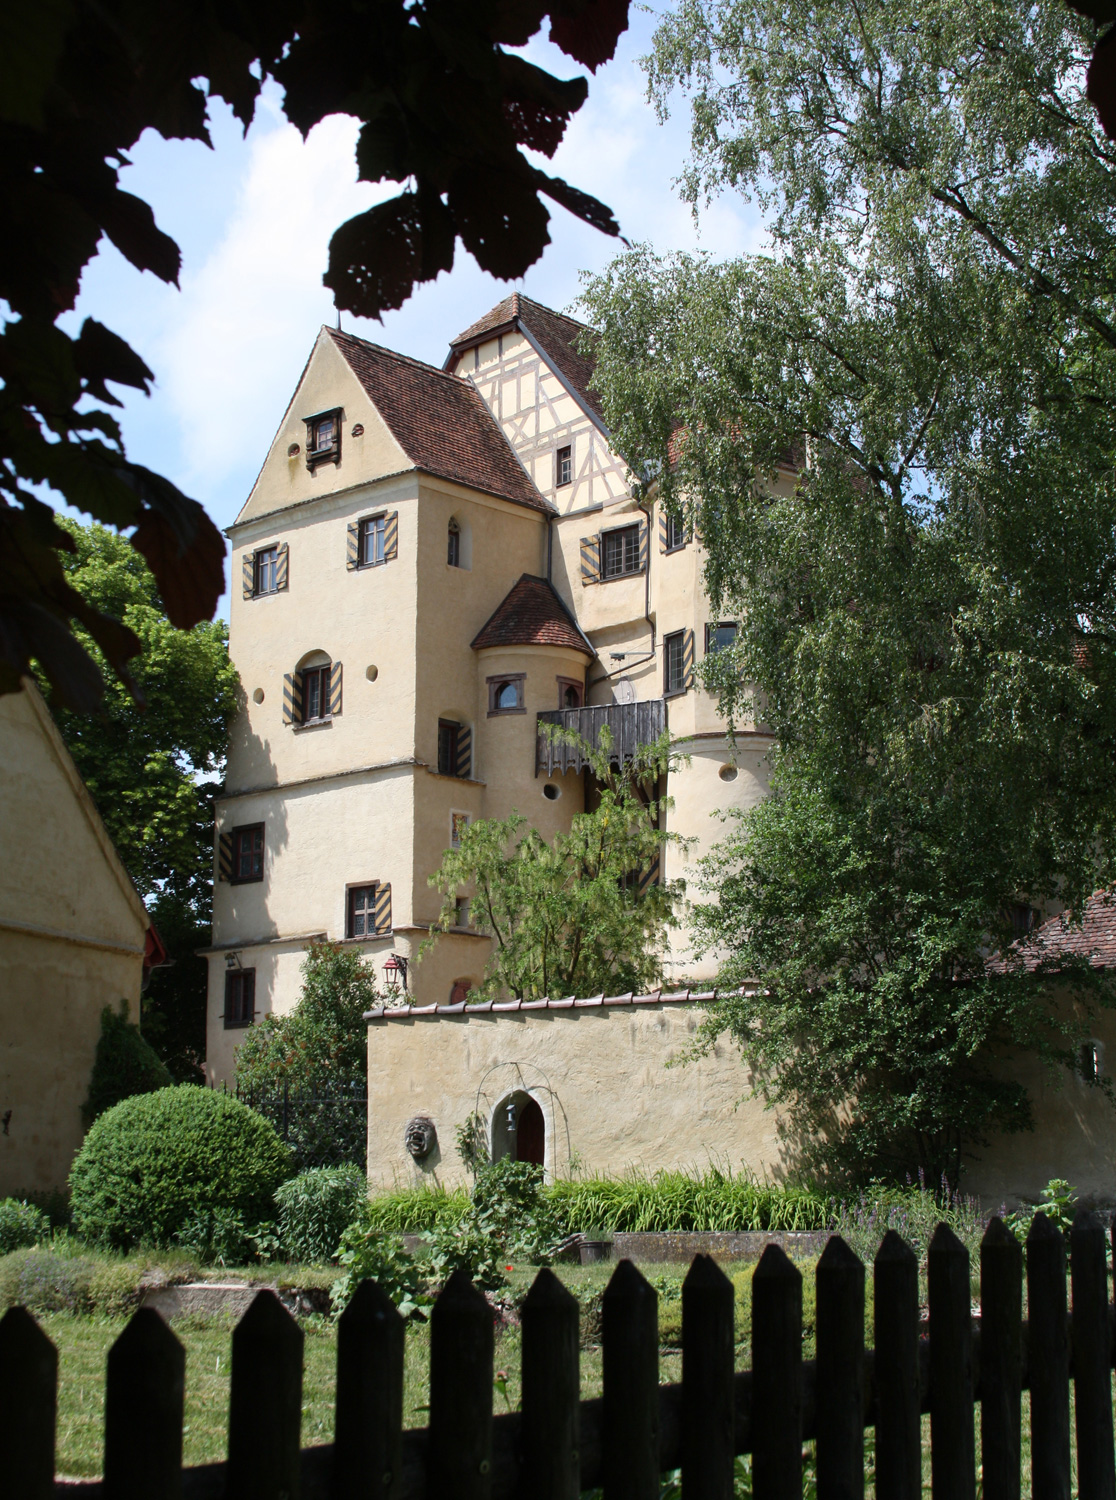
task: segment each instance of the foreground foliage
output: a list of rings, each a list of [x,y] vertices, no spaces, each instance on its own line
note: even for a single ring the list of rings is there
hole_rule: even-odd
[[[223,1094],[190,1084],[128,1098],[101,1116],[90,1129],[69,1175],[74,1233],[92,1243],[125,1249],[141,1244],[168,1245],[200,1215],[210,1216],[224,1209],[242,1216],[246,1226],[274,1219],[274,1193],[290,1173],[289,1154],[268,1123],[244,1105]]]
[[[661,865],[666,846],[679,838],[659,826],[660,814],[673,804],[659,793],[661,779],[678,760],[666,740],[639,748],[629,765],[619,770],[609,763],[607,729],[597,750],[580,742],[597,786],[597,806],[574,816],[568,832],[558,832],[549,843],[515,811],[506,819],[476,819],[461,832],[460,848],[447,850],[431,884],[444,894],[437,927],[444,932],[457,922],[456,901],[462,889],[473,888],[470,909],[472,925],[495,938],[483,981],[471,993],[475,1000],[511,995],[522,999],[649,990],[659,978],[667,930],[676,925],[675,909],[682,895],[682,882],[648,879]],[[423,953],[437,940],[436,935],[423,945]]]
[[[787,1144],[803,1165],[849,1177],[959,1176],[964,1158],[992,1134],[1030,1126],[1031,1098],[992,1063],[1001,1048],[1061,1067],[1108,992],[1084,964],[1060,963],[1066,1004],[1056,1009],[1009,946],[1045,902],[1082,911],[1086,897],[1116,876],[1116,484],[1116,157],[1082,91],[1095,29],[1061,1],[868,1],[851,14],[838,0],[689,0],[661,24],[649,66],[652,92],[665,110],[680,89],[691,106],[693,153],[684,186],[690,200],[737,190],[767,209],[772,253],[727,262],[635,250],[590,285],[586,302],[600,333],[596,376],[614,437],[635,472],[655,474],[666,505],[689,512],[704,542],[713,614],[740,621],[736,642],[704,668],[731,717],[764,719],[775,733],[770,801],[734,823],[708,864],[699,936],[733,955],[721,984],[762,981],[715,1011],[705,1038],[727,1030],[739,1044],[756,1086],[788,1122]],[[1006,969],[990,973],[985,959],[1009,952]]]
[[[380,1000],[373,966],[355,950],[333,943],[309,943],[301,968],[302,986],[299,1000],[291,1011],[280,1016],[271,1011],[247,1031],[236,1052],[236,1083],[241,1093],[268,1093],[289,1084],[305,1090],[367,1084],[367,1027],[362,1016]]]
[[[332,238],[327,279],[339,306],[371,318],[401,305],[416,284],[451,269],[458,237],[483,268],[500,278],[519,278],[549,241],[543,194],[607,234],[620,232],[607,207],[536,165],[553,155],[588,90],[584,78],[559,80],[518,53],[550,14],[550,38],[565,54],[593,69],[610,57],[627,22],[628,0],[478,0],[468,5],[348,0],[254,0],[209,8],[174,0],[156,6],[105,0],[97,5],[25,4],[12,13],[0,69],[0,141],[6,168],[0,188],[0,217],[9,230],[0,260],[0,369],[0,693],[16,691],[35,657],[61,700],[79,712],[95,708],[103,690],[101,673],[69,628],[75,617],[122,679],[142,646],[136,631],[85,599],[66,578],[60,560],[72,543],[36,490],[49,486],[76,508],[123,532],[155,573],[172,624],[184,629],[211,617],[223,588],[224,539],[200,507],[162,477],[126,459],[110,383],[148,391],[155,375],[122,339],[91,317],[74,336],[57,325],[74,308],[83,272],[105,236],[135,268],[177,285],[181,258],[176,242],[157,228],[150,205],[120,188],[119,173],[144,132],[209,143],[209,100],[224,100],[247,130],[265,85],[279,85],[285,117],[305,135],[326,116],[343,113],[361,120],[356,166],[361,180],[407,186],[342,226]]]

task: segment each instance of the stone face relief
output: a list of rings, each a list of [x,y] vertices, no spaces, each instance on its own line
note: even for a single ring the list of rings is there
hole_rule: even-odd
[[[405,1130],[405,1147],[415,1161],[422,1161],[432,1153],[437,1140],[436,1130],[433,1120],[427,1116],[415,1116],[408,1121]]]

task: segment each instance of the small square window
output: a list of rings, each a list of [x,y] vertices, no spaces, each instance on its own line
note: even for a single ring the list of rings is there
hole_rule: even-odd
[[[341,454],[342,411],[338,410],[319,414],[307,420],[307,464],[312,472],[319,464],[327,462],[339,463]]]
[[[249,883],[263,880],[264,824],[241,826],[233,830],[233,864],[232,883]]]
[[[386,515],[378,515],[360,521],[360,566],[371,566],[382,564],[385,560]]]
[[[360,938],[374,935],[376,931],[375,912],[376,884],[351,887],[348,893],[347,934],[351,938]]]
[[[669,695],[684,692],[686,687],[684,632],[676,632],[665,636],[664,641],[664,694]]]
[[[472,817],[466,812],[455,811],[450,814],[450,848],[455,849],[460,849],[463,832],[468,828]]]
[[[601,576],[606,579],[619,577],[640,572],[640,526],[636,524],[602,533],[601,563]]]
[[[706,628],[706,642],[705,647],[707,655],[715,654],[731,646],[736,637],[738,628],[736,622],[722,622],[720,623],[707,623]]]
[[[572,484],[572,444],[558,448],[556,454],[556,486],[560,487]]]
[[[255,969],[237,969],[227,971],[225,978],[225,998],[224,1029],[243,1029],[253,1024],[255,1009]]]
[[[669,515],[665,516],[665,550],[669,552],[683,548],[686,544],[685,521],[681,515]]]
[[[256,596],[278,592],[278,546],[272,546],[256,552],[254,558],[254,574],[253,585]]]
[[[488,713],[490,717],[506,714],[517,714],[525,711],[524,696],[525,674],[511,674],[486,679],[489,692],[489,700]]]

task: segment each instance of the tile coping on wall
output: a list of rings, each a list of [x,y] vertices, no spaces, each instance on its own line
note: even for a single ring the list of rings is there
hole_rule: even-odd
[[[605,1006],[652,1005],[675,1003],[710,1003],[719,998],[717,990],[700,991],[688,990],[671,993],[659,991],[637,996],[632,992],[615,996],[570,997],[558,999],[545,998],[534,1000],[486,1001],[472,1004],[463,1001],[453,1004],[379,1006],[363,1014],[366,1022],[384,1020],[548,1010],[561,1011]],[[721,992],[720,998],[748,992],[744,988]]]

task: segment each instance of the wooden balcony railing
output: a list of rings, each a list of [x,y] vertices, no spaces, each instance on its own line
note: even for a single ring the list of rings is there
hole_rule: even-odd
[[[636,749],[657,739],[666,728],[666,707],[663,698],[627,704],[613,704],[543,712],[537,715],[536,774],[582,770],[588,762],[580,745],[553,741],[540,729],[543,724],[556,725],[575,732],[592,747],[598,747],[602,729],[608,728],[611,735],[610,759],[620,765],[631,759]]]

